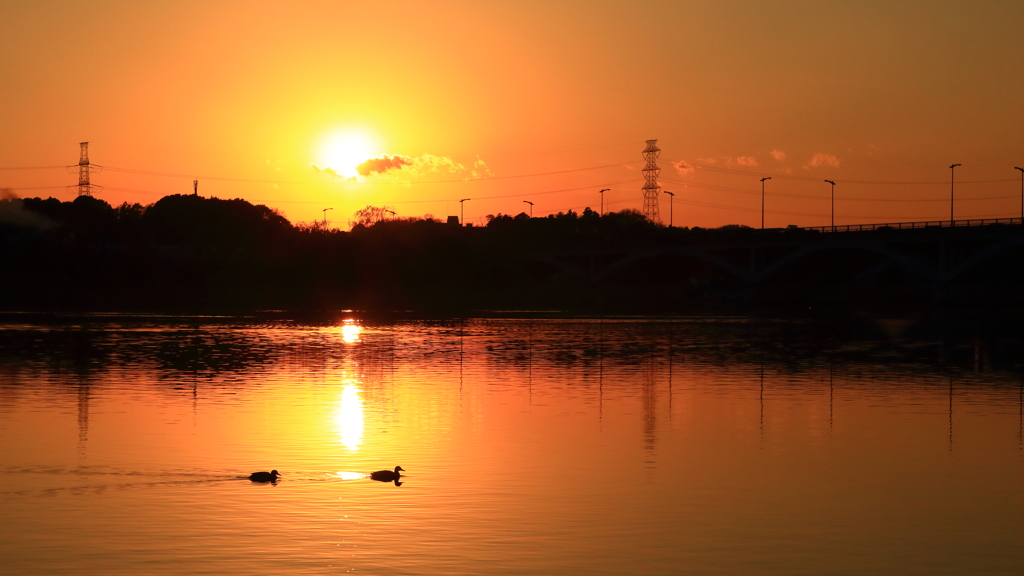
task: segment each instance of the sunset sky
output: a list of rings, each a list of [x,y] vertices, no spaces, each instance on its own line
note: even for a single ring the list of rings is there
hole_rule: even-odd
[[[658,139],[663,188],[675,192],[673,223],[680,226],[760,225],[760,178],[767,176],[766,226],[829,224],[829,179],[836,181],[836,224],[948,219],[950,165],[957,162],[956,218],[1016,217],[1021,215],[1021,173],[1013,169],[1024,164],[1024,3],[1018,1],[713,1],[275,2],[141,2],[94,0],[87,2],[6,2],[1,5],[0,186],[20,195],[74,199],[77,177],[60,167],[78,163],[79,141],[90,141],[90,159],[105,169],[92,177],[109,203],[153,203],[163,195],[192,192],[192,178],[199,178],[199,194],[247,200],[280,209],[293,223],[319,219],[326,207],[333,225],[347,227],[354,211],[368,204],[393,206],[399,216],[456,215],[464,197],[466,221],[482,223],[485,214],[519,213],[535,202],[534,215],[600,206],[599,190],[606,187],[606,211],[640,207],[644,140]],[[354,163],[384,154],[401,156],[400,168],[354,177]],[[669,222],[669,197],[662,196],[662,220]]]

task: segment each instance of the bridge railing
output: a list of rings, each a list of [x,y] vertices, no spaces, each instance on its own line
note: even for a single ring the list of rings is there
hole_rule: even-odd
[[[950,221],[950,220],[916,222],[865,224],[830,226],[806,227],[806,230],[822,232],[836,232],[869,231],[885,229],[906,229],[929,228],[985,226],[997,224],[1010,225],[1021,225],[1024,221],[1020,218],[1000,218],[998,219],[974,219]]]

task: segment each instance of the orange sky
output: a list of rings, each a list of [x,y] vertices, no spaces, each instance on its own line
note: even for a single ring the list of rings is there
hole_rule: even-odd
[[[278,208],[295,223],[319,218],[326,207],[334,225],[346,226],[353,211],[369,203],[391,203],[400,216],[457,214],[461,197],[470,222],[494,212],[518,213],[535,201],[534,215],[600,205],[597,189],[608,188],[606,210],[641,207],[643,141],[658,138],[663,188],[675,192],[675,225],[760,224],[760,178],[768,175],[766,226],[829,224],[828,178],[836,181],[836,223],[948,219],[950,164],[957,163],[957,218],[1021,216],[1021,173],[1013,169],[1024,164],[1024,5],[1016,0],[963,3],[949,1],[767,2],[715,0],[635,3],[622,1],[500,2],[90,2],[3,3],[0,8],[0,79],[0,186],[21,195],[73,199],[76,176],[61,169],[10,169],[77,164],[79,141],[90,141],[91,161],[107,168],[92,178],[106,201],[151,203],[164,194],[191,192],[191,178],[200,178],[200,194],[237,197]],[[418,169],[350,182],[313,171],[311,164],[326,168],[321,143],[331,132],[356,130],[379,144],[373,151],[418,159]],[[662,201],[662,219],[668,222],[668,196]],[[678,171],[679,161],[697,168]]]

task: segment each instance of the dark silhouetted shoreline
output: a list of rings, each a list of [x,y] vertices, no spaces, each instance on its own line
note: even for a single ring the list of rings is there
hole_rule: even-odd
[[[259,310],[308,311],[354,309],[380,312],[409,311],[431,314],[463,314],[491,310],[555,310],[570,313],[676,313],[799,314],[809,310],[866,309],[895,316],[933,309],[983,309],[1019,313],[1024,276],[1024,229],[1021,225],[834,233],[795,228],[760,231],[737,225],[714,229],[664,227],[647,221],[638,211],[626,210],[601,216],[590,209],[530,219],[526,214],[489,216],[487,227],[469,227],[423,219],[378,220],[342,232],[319,225],[294,225],[275,210],[245,201],[173,194],[149,206],[126,204],[116,207],[86,195],[67,202],[40,198],[0,200],[0,309],[14,311],[106,311],[196,313],[241,313]]]

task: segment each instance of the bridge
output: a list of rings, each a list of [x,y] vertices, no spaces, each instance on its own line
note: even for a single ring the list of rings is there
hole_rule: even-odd
[[[752,229],[691,231],[674,242],[618,249],[586,250],[535,255],[532,260],[546,263],[552,271],[550,280],[589,283],[628,281],[644,276],[670,281],[728,283],[754,286],[769,283],[804,282],[810,277],[829,283],[869,282],[888,278],[920,284],[943,285],[967,279],[982,266],[992,267],[1007,264],[1019,273],[1024,261],[1024,223],[1021,218],[1006,219],[915,222],[756,230]]]

